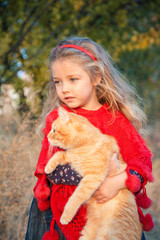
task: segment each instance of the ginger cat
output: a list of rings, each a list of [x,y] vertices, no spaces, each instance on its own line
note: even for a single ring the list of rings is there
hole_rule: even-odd
[[[68,224],[72,219],[82,204],[87,203],[87,222],[81,233],[80,240],[140,240],[142,235],[142,227],[140,223],[135,198],[133,194],[127,189],[120,190],[118,194],[114,198],[103,204],[97,204],[95,199],[92,196],[95,191],[100,185],[106,177],[109,167],[110,162],[114,153],[118,154],[119,169],[115,174],[122,172],[126,166],[121,157],[119,152],[119,148],[114,138],[110,136],[101,133],[99,129],[95,127],[84,117],[66,111],[60,107],[59,110],[59,117],[53,122],[51,131],[48,135],[49,142],[53,145],[66,150],[57,152],[53,156],[48,162],[45,168],[45,172],[48,174],[52,172],[59,164],[63,165],[68,163],[83,177],[76,189],[68,201],[65,207],[62,215],[60,221],[63,224]]]

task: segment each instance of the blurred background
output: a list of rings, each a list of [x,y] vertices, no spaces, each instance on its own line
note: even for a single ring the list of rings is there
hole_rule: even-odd
[[[34,172],[41,146],[41,139],[37,136],[35,131],[37,124],[37,120],[40,115],[46,95],[46,88],[50,75],[48,68],[48,58],[51,51],[59,41],[68,36],[87,36],[105,47],[114,59],[119,69],[126,77],[131,85],[136,88],[138,94],[142,100],[138,100],[148,117],[148,121],[144,137],[149,147],[154,154],[153,163],[153,172],[155,179],[154,183],[148,185],[147,190],[153,201],[152,206],[149,211],[153,216],[155,224],[154,230],[146,234],[147,240],[158,240],[160,235],[160,206],[159,202],[160,196],[160,178],[159,174],[160,168],[160,72],[159,64],[160,56],[160,0],[154,0],[36,0],[10,0],[6,1],[0,0],[0,7],[0,124],[0,171],[1,181],[0,190],[0,239],[7,240],[15,240],[24,239],[28,218],[29,210],[33,194],[32,190],[36,180],[34,176]]]

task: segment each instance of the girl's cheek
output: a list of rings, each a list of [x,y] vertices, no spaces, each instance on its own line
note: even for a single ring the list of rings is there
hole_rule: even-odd
[[[60,94],[61,90],[61,88],[57,86],[56,89],[57,94]]]

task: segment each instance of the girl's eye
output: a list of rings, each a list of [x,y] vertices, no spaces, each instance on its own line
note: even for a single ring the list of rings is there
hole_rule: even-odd
[[[69,79],[72,81],[70,82],[73,82],[78,81],[76,80],[78,79],[74,78]]]
[[[60,83],[60,81],[56,80],[58,81],[54,81],[55,85],[59,85]]]

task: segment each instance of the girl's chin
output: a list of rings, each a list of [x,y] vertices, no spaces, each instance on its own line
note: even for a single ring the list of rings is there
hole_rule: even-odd
[[[69,104],[68,102],[64,104],[70,108],[74,108],[73,109],[81,107],[80,106],[80,104],[72,103],[70,102]]]
[[[63,102],[61,99],[61,102],[70,108],[75,108],[79,107],[79,103],[78,102],[75,98],[73,98],[66,100],[65,98]]]

